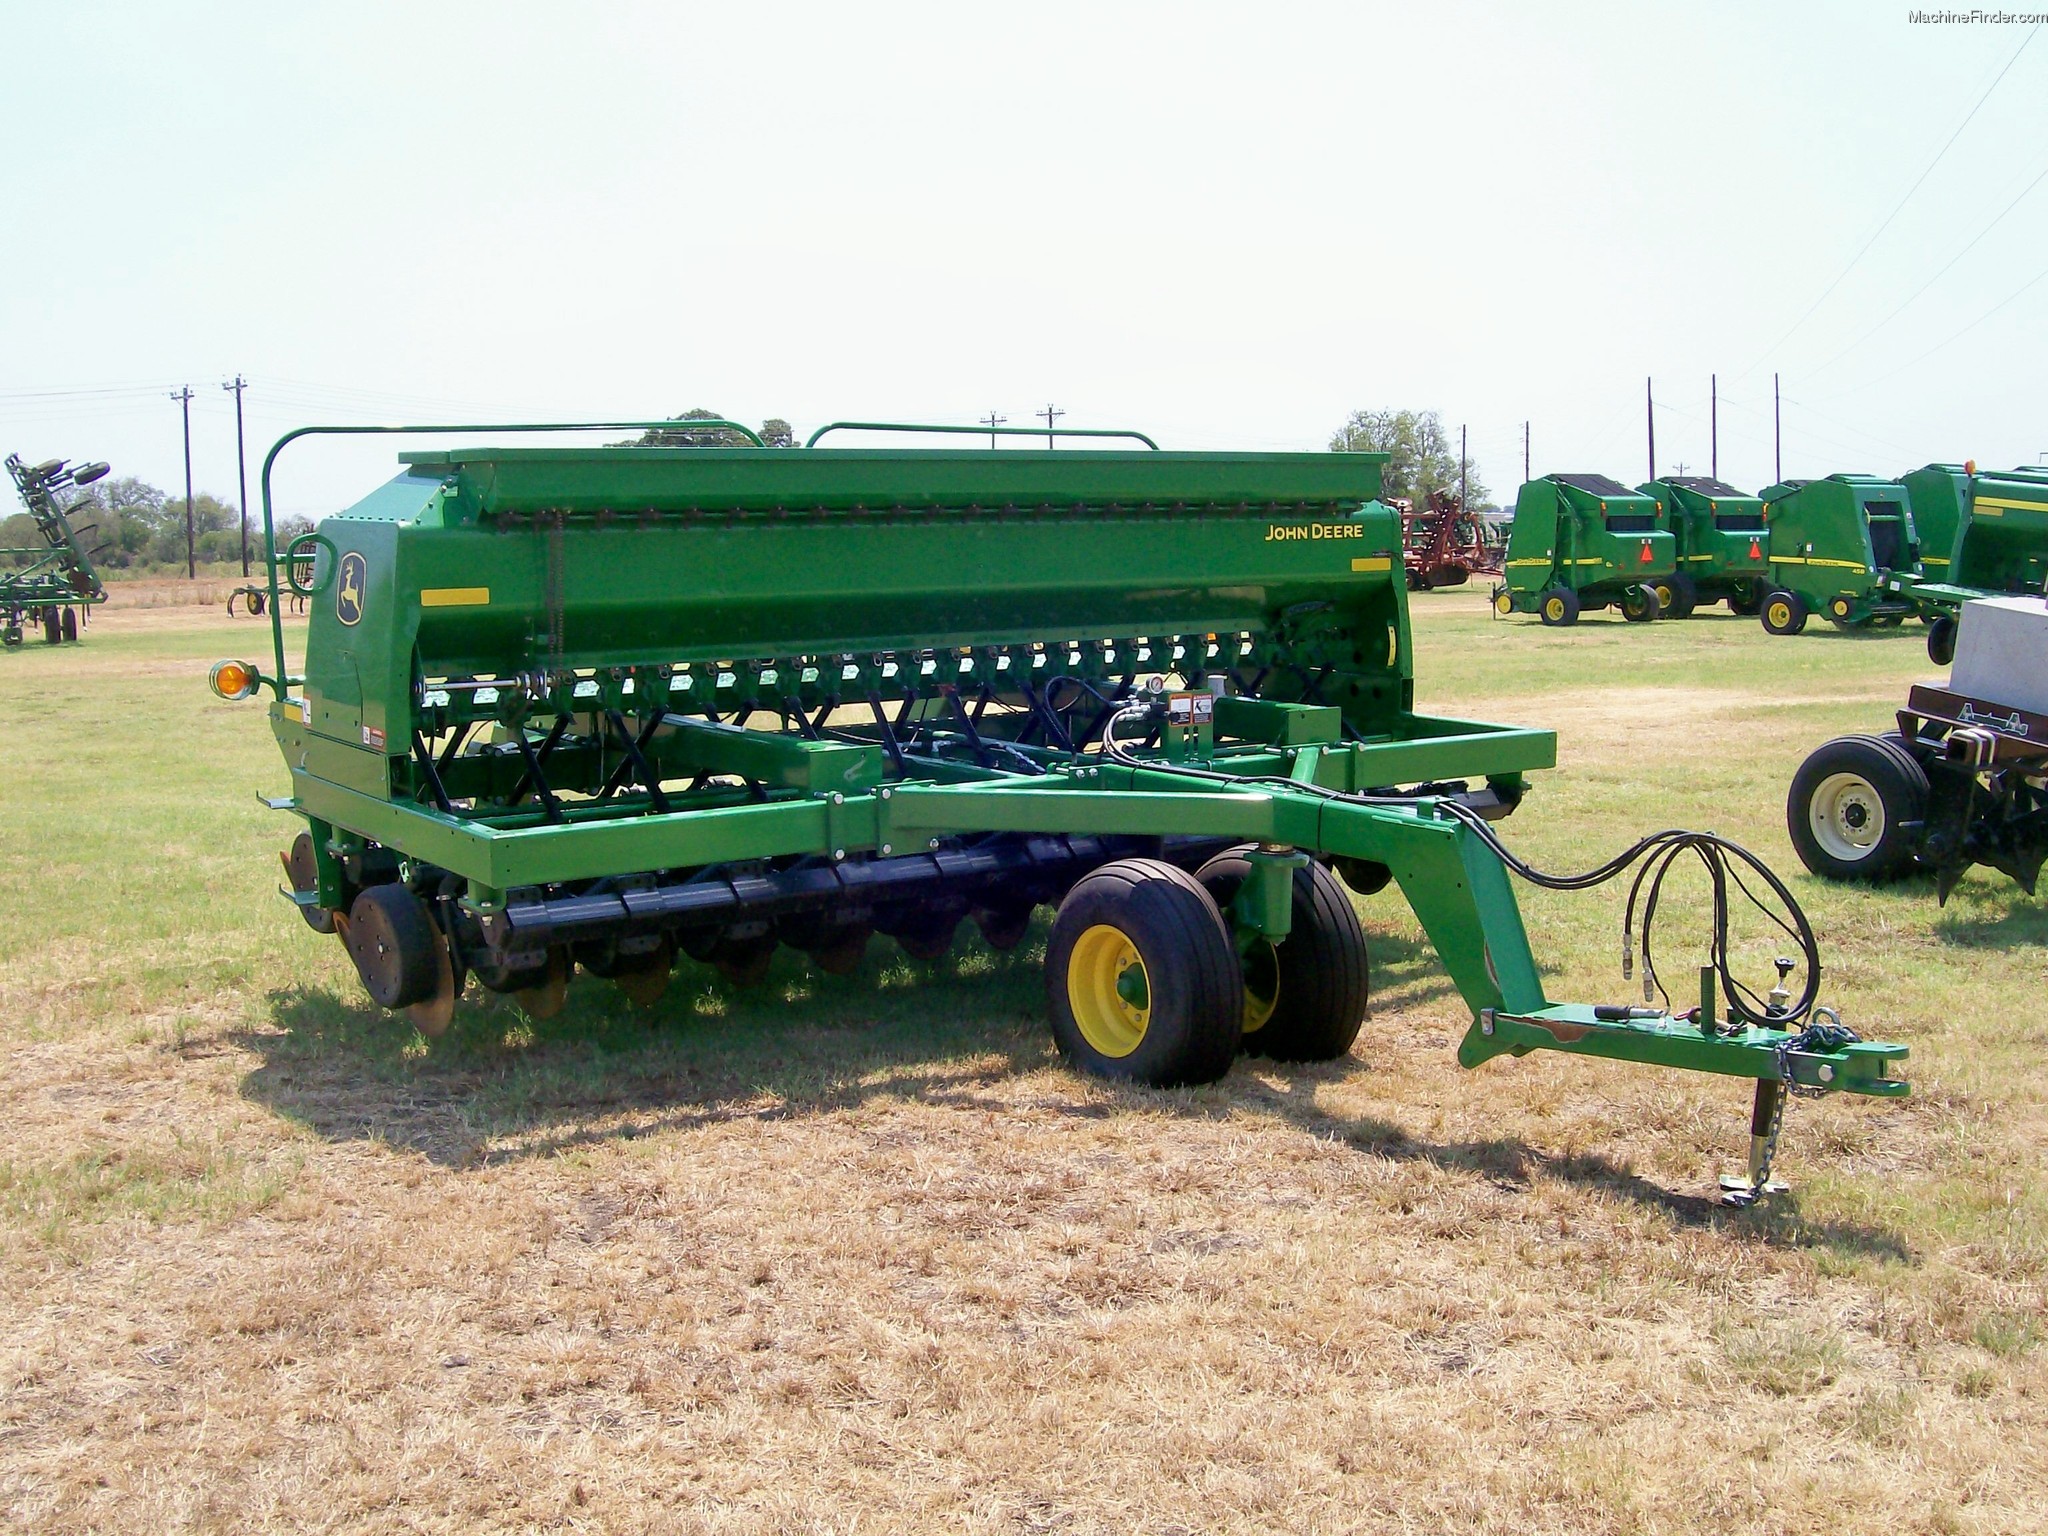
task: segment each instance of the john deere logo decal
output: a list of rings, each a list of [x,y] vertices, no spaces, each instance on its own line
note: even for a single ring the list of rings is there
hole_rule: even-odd
[[[336,603],[337,617],[344,626],[353,626],[358,624],[363,615],[366,574],[366,561],[360,553],[350,552],[341,558]]]

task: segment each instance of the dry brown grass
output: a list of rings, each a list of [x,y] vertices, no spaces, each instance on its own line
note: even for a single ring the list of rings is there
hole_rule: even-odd
[[[1398,903],[1368,904],[1379,993],[1355,1057],[1310,1071],[1245,1064],[1213,1088],[1169,1094],[1115,1090],[1061,1071],[1039,1025],[1036,967],[971,948],[930,970],[877,950],[859,978],[813,978],[786,953],[755,995],[686,973],[650,1029],[593,986],[549,1026],[474,1007],[432,1048],[363,1005],[334,946],[294,927],[263,861],[278,833],[250,797],[278,780],[259,717],[203,700],[201,658],[254,645],[254,626],[110,612],[85,647],[0,674],[10,778],[0,795],[0,1527],[24,1530],[1283,1532],[2014,1532],[2043,1529],[2048,1467],[2042,1092],[2039,928],[2030,903],[1985,879],[1942,918],[1924,890],[1815,896],[1861,1020],[1914,1042],[1912,1103],[1797,1105],[1787,1170],[1801,1189],[1767,1214],[1727,1215],[1706,1200],[1711,1175],[1741,1156],[1741,1086],[1559,1058],[1456,1068],[1461,1010]],[[1607,845],[1692,789],[1776,775],[1840,716],[1871,714],[1915,671],[1910,639],[1768,696],[1786,738],[1718,767],[1693,737],[1645,727],[1674,713],[1728,730],[1759,707],[1738,679],[1637,678],[1622,696],[1556,674],[1541,701],[1515,669],[1571,664],[1556,638],[1495,631],[1463,597],[1418,603],[1440,669],[1455,638],[1500,662],[1471,712],[1561,724],[1569,767],[1515,831],[1554,864]],[[1530,905],[1562,987],[1612,986],[1610,911]],[[55,701],[119,681],[129,739],[113,746]],[[30,795],[24,767],[56,757],[85,788]],[[1785,858],[1766,808],[1721,821]]]

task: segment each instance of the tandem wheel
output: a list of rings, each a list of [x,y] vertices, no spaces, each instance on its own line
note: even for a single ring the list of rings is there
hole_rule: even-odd
[[[1578,594],[1569,588],[1553,587],[1542,594],[1539,600],[1539,616],[1542,623],[1551,626],[1568,626],[1575,623],[1579,617],[1581,606]]]
[[[1245,1000],[1244,976],[1227,927],[1216,905],[1192,874],[1159,860],[1133,858],[1105,864],[1074,884],[1059,907],[1046,948],[1045,979],[1055,1044],[1072,1064],[1095,1075],[1163,1087],[1214,1081],[1227,1073],[1240,1047]]]
[[[1778,588],[1767,594],[1761,606],[1760,617],[1763,628],[1771,634],[1787,636],[1800,634],[1807,622],[1810,612],[1799,594]]]
[[[1368,1007],[1368,956],[1365,936],[1354,908],[1338,878],[1326,866],[1313,861],[1293,875],[1290,932],[1277,944],[1254,934],[1240,952],[1244,989],[1244,1050],[1281,1061],[1328,1061],[1347,1056],[1359,1033]],[[1215,856],[1195,874],[1221,911],[1227,911],[1251,869],[1243,847]]]
[[[1698,590],[1691,576],[1684,572],[1675,572],[1669,576],[1658,580],[1653,587],[1659,602],[1662,617],[1681,619],[1691,616],[1698,604]]]

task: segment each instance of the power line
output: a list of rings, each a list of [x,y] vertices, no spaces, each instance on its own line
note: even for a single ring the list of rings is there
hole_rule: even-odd
[[[1823,291],[1763,355],[1744,372],[1744,378],[1772,355],[1806,323],[1882,235],[1928,178],[2030,44],[2040,29],[2039,22],[2028,33],[2011,57],[1927,165],[1884,219]]]
[[[1890,380],[1915,369],[1921,364],[1980,326],[2048,277],[2048,268],[2045,268],[2002,300],[1942,341],[1892,372],[1824,397],[1831,399],[1858,392]]]
[[[1992,220],[1988,223],[1938,271],[1881,320],[1807,375],[1809,380],[1819,375],[1886,326],[1930,288],[1976,246],[2048,177],[2048,165]]]

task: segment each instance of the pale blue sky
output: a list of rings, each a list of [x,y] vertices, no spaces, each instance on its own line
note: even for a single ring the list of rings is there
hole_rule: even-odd
[[[1770,479],[1770,371],[1784,372],[1787,474],[1899,470],[1937,457],[2030,463],[2047,448],[2048,277],[1957,340],[1957,333],[2048,269],[2048,180],[1896,318],[1886,318],[2048,167],[2048,38],[2035,39],[1903,210],[1809,319],[1795,328],[2028,38],[2024,26],[1911,25],[1906,3],[1156,5],[61,4],[0,0],[5,221],[0,247],[0,451],[101,458],[170,487],[181,479],[177,410],[164,391],[192,383],[198,486],[233,495],[233,422],[219,380],[248,374],[252,451],[304,421],[667,414],[698,404],[809,428],[838,415],[968,421],[993,407],[1018,424],[1051,400],[1069,425],[1139,426],[1178,447],[1318,447],[1352,408],[1412,405],[1470,424],[1474,457],[1496,491],[1519,482],[1521,422],[1533,420],[1536,468],[1643,476],[1643,376],[1657,377],[1660,467],[1706,467],[1708,374],[1723,377],[1722,476],[1752,488]],[[383,478],[392,447],[308,452],[279,483],[285,509],[326,511]]]

